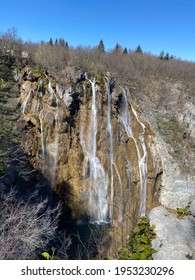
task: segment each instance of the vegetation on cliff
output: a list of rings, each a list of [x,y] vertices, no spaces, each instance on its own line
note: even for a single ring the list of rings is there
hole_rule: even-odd
[[[156,252],[152,247],[152,239],[154,239],[156,235],[154,231],[155,226],[150,227],[149,219],[146,217],[142,217],[140,218],[139,218],[134,229],[130,235],[128,245],[127,247],[124,247],[119,250],[119,259],[122,260],[148,260],[152,259],[152,254]]]

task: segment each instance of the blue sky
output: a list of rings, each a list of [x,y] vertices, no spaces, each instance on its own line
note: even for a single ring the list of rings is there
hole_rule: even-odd
[[[93,0],[35,0],[31,1],[21,0],[0,0],[0,32],[4,32],[9,28],[16,27],[19,35],[24,40],[41,41],[42,39],[48,41],[51,36],[53,39],[63,37],[72,46],[82,45],[87,46],[96,46],[102,37],[107,50],[114,47],[117,42],[128,49],[135,49],[139,43],[143,50],[154,54],[158,54],[163,50],[183,59],[195,61],[195,0]]]

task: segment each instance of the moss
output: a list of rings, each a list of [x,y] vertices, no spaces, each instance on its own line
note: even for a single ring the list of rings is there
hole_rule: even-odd
[[[38,66],[33,66],[35,67],[31,67],[31,72],[33,80],[38,80],[40,77],[40,79],[44,79],[45,78],[44,69],[42,67]]]
[[[176,213],[177,218],[181,219],[185,217],[186,216],[191,215],[191,212],[187,209],[190,207],[187,207],[183,208],[177,208],[177,215]]]

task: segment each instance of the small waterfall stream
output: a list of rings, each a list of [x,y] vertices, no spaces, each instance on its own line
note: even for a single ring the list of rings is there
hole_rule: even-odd
[[[110,154],[110,218],[112,221],[113,215],[114,195],[114,171],[116,172],[118,180],[120,191],[119,203],[118,208],[119,215],[118,218],[119,221],[122,222],[123,212],[123,186],[121,177],[115,162],[114,157],[113,137],[113,133],[111,119],[111,95],[109,82],[108,78],[105,78],[105,85],[107,96],[107,129],[109,137],[109,144],[110,150],[109,148]]]
[[[147,151],[144,136],[145,130],[145,126],[139,119],[137,115],[137,113],[134,109],[132,105],[131,104],[132,111],[136,118],[136,119],[141,126],[142,127],[142,131],[139,136],[139,139],[142,147],[143,153],[143,155],[139,161],[140,177],[140,195],[141,199],[140,204],[140,210],[139,212],[140,216],[145,216],[146,212],[146,200],[147,182],[147,161],[146,163],[147,157]]]
[[[30,99],[31,93],[33,91],[29,90],[28,94],[26,95],[23,102],[21,106],[22,110],[22,113],[25,114],[29,99]]]
[[[132,129],[131,117],[128,106],[128,92],[125,90],[123,90],[123,101],[122,108],[120,116],[120,120],[125,129],[126,132],[129,137],[134,141],[137,153],[138,161],[139,172],[140,188],[140,202],[139,215],[141,216],[145,216],[146,212],[146,198],[147,178],[147,165],[146,161],[147,157],[147,151],[145,142],[144,138],[145,128],[144,124],[140,121],[135,110],[134,109],[132,105],[131,106],[132,111],[137,121],[140,125],[142,127],[142,131],[139,135],[139,141],[141,145],[142,149],[143,150],[140,149]]]
[[[44,110],[41,110],[39,114],[40,125],[41,141],[42,154],[43,162],[43,168],[44,170],[45,156],[45,147],[44,132],[43,126],[44,120]]]
[[[46,110],[42,109],[39,114],[40,126],[41,140],[41,144],[43,163],[43,173],[47,172],[46,173],[50,179],[52,185],[54,184],[56,168],[57,168],[58,159],[59,137],[60,120],[59,117],[59,103],[57,95],[54,92],[51,86],[51,82],[49,80],[48,89],[50,95],[50,99],[55,98],[56,102],[55,101],[56,105],[55,109],[53,108],[48,108],[48,110]]]

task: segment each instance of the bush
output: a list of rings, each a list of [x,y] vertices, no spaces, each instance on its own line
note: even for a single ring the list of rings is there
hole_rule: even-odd
[[[20,199],[18,199],[15,191],[12,190],[7,193],[1,193],[0,198],[0,259],[16,260],[17,259],[36,259],[39,253],[44,250],[47,246],[50,240],[53,238],[57,228],[59,216],[61,212],[60,210],[61,208],[60,203],[53,209],[48,208],[47,204],[47,200],[40,200],[36,201],[36,193],[34,194],[25,202]]]
[[[133,231],[130,235],[128,246],[119,250],[119,259],[122,260],[151,260],[152,258],[152,254],[156,252],[152,247],[151,242],[156,236],[154,232],[154,226],[150,227],[149,220],[147,217],[140,217],[138,220],[134,230]]]

